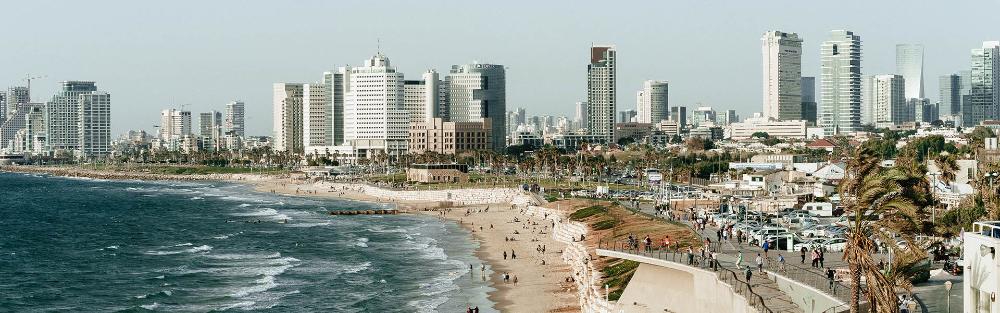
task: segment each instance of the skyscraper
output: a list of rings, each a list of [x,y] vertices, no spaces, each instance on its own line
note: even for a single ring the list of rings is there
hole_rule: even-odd
[[[821,45],[821,102],[822,108],[819,113],[819,124],[827,136],[860,130],[861,112],[861,40],[859,36],[850,31],[842,30],[836,30],[831,32],[830,38]]]
[[[211,111],[209,112],[204,112],[199,114],[199,133],[202,138],[202,141],[204,149],[210,151],[216,151],[223,145],[220,145],[223,134],[222,133],[222,113],[217,111]]]
[[[404,94],[403,107],[408,112],[410,123],[432,123],[434,118],[442,118],[442,111],[447,110],[447,93],[443,90],[445,87],[435,70],[429,70],[422,74],[421,80],[404,80]]]
[[[328,83],[324,82],[315,82],[317,83],[304,84],[302,89],[303,93],[302,97],[303,131],[303,146],[307,154],[315,154],[314,147],[330,147],[334,145],[333,140],[333,135],[334,131],[332,102],[330,98],[331,94]]]
[[[975,126],[985,120],[998,119],[997,108],[1000,103],[1000,41],[989,41],[983,43],[982,48],[971,50],[971,87],[968,100],[964,105],[962,112],[963,118],[963,126],[970,127]]]
[[[110,94],[106,92],[94,91],[95,92],[81,94],[79,98],[78,115],[79,113],[77,141],[79,145],[76,155],[77,158],[88,159],[94,159],[106,157],[111,151],[111,98]]]
[[[589,134],[604,138],[606,144],[614,142],[614,133],[615,115],[617,111],[616,100],[616,50],[614,46],[591,46],[590,51],[590,62],[588,66],[588,90],[587,94],[588,112],[588,130]]]
[[[492,150],[500,151],[505,148],[506,125],[503,123],[506,111],[505,70],[502,65],[473,63],[462,65],[453,65],[445,80],[448,87],[448,119],[452,122],[482,122],[488,117],[491,121]]]
[[[575,102],[575,114],[574,123],[577,124],[577,129],[581,129],[586,130],[588,127],[588,104],[585,102]]]
[[[80,105],[81,95],[86,94],[91,94],[97,91],[95,83],[90,81],[63,81],[62,88],[47,104],[48,121],[47,125],[48,145],[53,151],[64,151],[71,152],[80,148],[80,128],[81,120]]]
[[[905,81],[902,75],[876,75],[871,77],[871,101],[873,117],[873,124],[877,127],[888,127],[911,121],[910,110],[905,95]]]
[[[366,60],[363,66],[351,68],[344,97],[344,146],[349,148],[343,151],[353,158],[371,158],[378,154],[384,154],[393,158],[406,152],[408,142],[409,120],[407,112],[402,108],[404,95],[403,74],[392,67],[389,58],[378,52],[376,55]]]
[[[237,100],[226,103],[225,112],[225,122],[224,127],[227,134],[239,137],[245,137],[245,106],[244,102]]]
[[[30,91],[28,87],[20,86],[17,86],[8,88],[5,97],[6,110],[5,115],[9,117],[13,115],[19,104],[25,104],[30,103]]]
[[[273,129],[274,133],[273,146],[274,151],[297,153],[301,153],[304,151],[303,142],[303,118],[304,84],[298,83],[274,83],[273,88]]]
[[[163,146],[170,150],[178,150],[182,138],[192,133],[192,125],[191,112],[174,109],[166,109],[161,112],[161,120],[159,130],[159,137]]]
[[[345,127],[344,122],[344,114],[345,96],[349,90],[349,83],[351,68],[346,66],[338,68],[334,71],[324,73],[324,81],[328,84],[331,91],[331,101],[333,121],[331,123],[333,127],[333,139],[334,145],[339,145],[343,144]]]
[[[802,40],[794,33],[786,33],[778,31],[768,31],[761,38],[762,45],[763,67],[763,111],[766,118],[778,120],[800,120],[802,115],[801,84],[801,50]]]
[[[941,110],[940,114],[943,116],[957,116],[961,111],[962,98],[961,89],[961,76],[954,74],[949,75],[940,76],[939,80],[940,98],[939,102]]]
[[[643,89],[637,92],[637,122],[642,123],[658,123],[669,118],[668,95],[668,81],[663,81],[646,80],[643,85]]]
[[[810,122],[811,125],[815,125],[817,118],[817,106],[815,94],[815,77],[801,77],[802,114],[801,119]]]
[[[670,120],[678,123],[680,129],[686,128],[687,120],[687,116],[686,107],[682,106],[675,106],[670,108]]]
[[[924,48],[922,44],[896,44],[896,73],[902,76],[905,81],[905,96],[907,99],[914,98],[924,98],[924,87],[923,70]]]
[[[619,117],[617,122],[621,123],[625,123],[632,122],[637,116],[637,111],[635,110],[625,110],[619,112]]]

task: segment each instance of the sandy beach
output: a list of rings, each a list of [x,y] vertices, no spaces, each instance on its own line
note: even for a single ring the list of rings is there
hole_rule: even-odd
[[[474,239],[478,244],[477,257],[485,262],[486,272],[482,271],[482,264],[473,265],[474,275],[487,275],[497,290],[489,294],[490,300],[496,302],[496,309],[502,312],[580,312],[577,284],[566,280],[574,274],[569,266],[560,257],[566,245],[553,239],[551,222],[524,214],[521,206],[514,208],[509,204],[486,204],[455,206],[446,201],[409,201],[385,197],[377,197],[365,192],[365,188],[375,188],[361,185],[350,187],[331,188],[330,184],[314,182],[290,175],[228,174],[200,175],[165,175],[142,173],[99,171],[75,168],[6,167],[2,170],[25,172],[46,173],[55,175],[115,179],[160,180],[214,180],[250,184],[256,191],[307,197],[331,198],[391,204],[403,212],[433,216],[449,222],[457,223],[472,233]],[[502,277],[502,273],[508,273],[510,278],[506,283]]]

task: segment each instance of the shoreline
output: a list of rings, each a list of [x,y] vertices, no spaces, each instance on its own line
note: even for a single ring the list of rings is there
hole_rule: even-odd
[[[393,199],[376,196],[370,192],[381,188],[363,184],[316,182],[291,175],[235,174],[173,175],[147,173],[120,172],[70,167],[37,167],[3,166],[0,171],[23,173],[40,173],[65,177],[82,177],[118,180],[141,180],[214,181],[245,184],[258,192],[305,197],[357,201],[396,206],[402,214],[414,214],[437,217],[441,220],[457,224],[471,234],[471,240],[477,244],[474,256],[487,265],[491,273],[489,281],[494,290],[487,293],[487,298],[494,303],[494,309],[503,312],[580,312],[579,301],[575,284],[564,279],[575,275],[569,265],[562,261],[560,256],[566,245],[555,240],[550,229],[541,218],[523,214],[519,205],[512,210],[511,203],[454,203],[457,201],[421,201],[398,199],[400,193],[392,193]],[[500,275],[505,272],[519,279],[516,287],[513,282],[504,283]],[[503,252],[516,251],[518,259],[505,259]],[[538,245],[545,245],[545,253],[534,251]],[[447,191],[451,199],[451,192],[460,193],[462,189]],[[517,241],[505,241],[509,237],[516,237]],[[493,229],[482,227],[489,224],[494,225]],[[473,267],[473,273],[481,269]]]

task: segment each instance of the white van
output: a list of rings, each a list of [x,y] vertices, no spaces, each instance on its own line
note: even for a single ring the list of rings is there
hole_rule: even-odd
[[[826,202],[810,202],[803,205],[802,209],[808,212],[814,216],[825,217],[834,217],[834,208],[832,203]]]

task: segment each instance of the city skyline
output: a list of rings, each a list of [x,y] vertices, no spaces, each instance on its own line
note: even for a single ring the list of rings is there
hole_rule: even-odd
[[[900,21],[899,30],[885,30],[880,21],[869,16],[826,16],[822,13],[833,4],[788,4],[788,10],[777,14],[751,3],[700,4],[666,15],[676,18],[649,18],[663,4],[648,4],[650,10],[613,10],[606,19],[595,18],[609,13],[582,5],[569,7],[574,14],[565,14],[566,3],[542,3],[530,11],[496,8],[506,21],[523,23],[497,23],[496,27],[458,13],[477,6],[455,7],[443,3],[411,4],[400,2],[379,3],[371,10],[358,10],[359,3],[335,4],[358,14],[339,17],[338,22],[312,25],[308,17],[333,4],[314,3],[315,10],[292,10],[295,14],[275,11],[261,2],[249,2],[234,12],[226,2],[204,4],[204,12],[190,12],[183,2],[153,10],[125,2],[100,3],[19,3],[11,7],[9,25],[31,25],[32,12],[47,12],[54,22],[11,35],[11,49],[1,52],[8,72],[2,78],[6,86],[24,85],[22,78],[29,73],[45,77],[33,82],[33,102],[45,102],[56,90],[57,82],[67,80],[98,80],[127,110],[112,111],[114,135],[133,129],[154,130],[160,109],[188,104],[193,113],[217,109],[235,98],[246,102],[247,135],[270,135],[271,84],[277,81],[314,82],[316,72],[354,63],[381,48],[403,72],[417,74],[433,68],[443,73],[451,65],[474,60],[508,66],[507,109],[529,108],[529,114],[572,115],[575,102],[586,101],[586,54],[579,52],[594,43],[610,43],[623,53],[618,68],[618,86],[627,88],[616,95],[618,111],[634,109],[632,89],[649,79],[671,80],[670,105],[691,106],[698,102],[720,109],[735,109],[742,117],[761,110],[759,34],[774,29],[798,33],[803,40],[802,76],[819,76],[819,46],[831,29],[851,29],[865,38],[863,74],[895,73],[895,45],[903,43],[924,44],[925,97],[937,100],[939,87],[933,78],[969,69],[969,51],[998,36],[977,25],[1000,3],[936,3],[920,8],[907,7],[895,12],[896,2],[876,3],[872,11],[916,15],[943,12],[965,12],[966,18],[955,21],[962,32],[947,32],[909,18]],[[367,29],[339,27],[389,10],[391,16],[414,15],[437,10],[458,21],[424,23],[419,29],[399,31],[396,26],[380,25]],[[287,47],[309,40],[307,36],[288,36],[271,20],[284,21],[294,18],[303,27],[328,32],[350,44],[288,51]],[[455,22],[476,25],[460,32],[482,38],[473,45],[433,41],[431,34],[451,31]],[[104,35],[63,38],[60,31],[70,26]],[[75,14],[94,11],[108,14],[99,22],[69,18]],[[710,78],[716,80],[712,85],[725,87],[728,92],[716,92],[701,83]],[[589,17],[596,21],[581,28],[570,20]],[[755,17],[742,22],[725,17],[732,15]],[[686,34],[692,26],[702,31],[697,37]],[[173,17],[183,16],[185,23],[177,27]],[[722,42],[728,49],[704,49]],[[129,44],[110,45],[127,39]],[[197,29],[216,29],[206,33]]]

